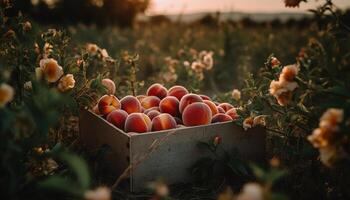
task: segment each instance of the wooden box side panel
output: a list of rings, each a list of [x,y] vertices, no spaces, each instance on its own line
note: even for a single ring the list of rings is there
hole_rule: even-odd
[[[135,135],[131,136],[131,159],[133,166],[131,173],[132,191],[138,191],[144,189],[147,183],[157,178],[162,178],[169,183],[184,182],[192,180],[189,170],[200,158],[211,155],[209,151],[204,151],[198,147],[198,142],[209,142],[216,136],[222,137],[222,147],[227,151],[237,149],[242,156],[247,159],[259,160],[263,160],[265,155],[265,133],[264,129],[252,129],[246,132],[240,127],[231,122],[229,123],[212,124],[207,126],[201,126],[190,128],[176,129],[163,132],[158,132],[146,134]]]
[[[89,149],[93,150],[97,150],[106,145],[112,150],[105,155],[105,160],[109,162],[107,168],[111,176],[115,176],[116,179],[123,173],[125,169],[129,167],[130,151],[130,140],[129,136],[117,129],[112,125],[105,120],[93,113],[87,110],[81,110],[80,115],[79,125],[80,131],[80,136],[82,140]]]

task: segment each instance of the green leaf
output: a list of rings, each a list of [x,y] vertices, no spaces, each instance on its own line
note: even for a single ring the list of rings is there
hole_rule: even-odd
[[[67,153],[65,153],[67,152],[63,153],[59,156],[62,160],[66,161],[67,165],[73,170],[74,174],[76,174],[77,178],[78,181],[83,190],[88,189],[88,188],[90,184],[90,176],[89,171],[87,165],[83,159],[76,155]]]

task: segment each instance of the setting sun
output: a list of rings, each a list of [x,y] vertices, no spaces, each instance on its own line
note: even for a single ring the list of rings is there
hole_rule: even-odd
[[[216,1],[210,0],[153,0],[151,10],[147,13],[152,14],[174,14],[185,13],[208,12],[213,12],[217,11],[228,12],[232,11],[245,12],[306,12],[307,9],[313,8],[318,5],[322,4],[322,1],[311,1],[307,4],[301,3],[299,9],[293,9],[281,7],[281,3],[283,3],[283,0],[214,0]],[[341,8],[345,8],[350,6],[350,0],[335,0],[334,3]]]

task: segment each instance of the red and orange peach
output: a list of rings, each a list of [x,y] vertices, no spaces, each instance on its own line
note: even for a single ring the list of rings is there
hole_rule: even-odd
[[[107,116],[107,121],[111,123],[117,127],[118,128],[122,130],[124,130],[125,124],[125,122],[128,116],[128,113],[126,111],[119,109],[118,110],[114,110],[110,113]]]
[[[211,102],[211,98],[210,97],[206,95],[200,94],[199,96],[204,100],[210,100]]]
[[[158,107],[159,103],[160,103],[160,99],[158,97],[154,96],[147,96],[149,97],[144,97],[146,98],[142,99],[141,104],[143,108],[147,109],[153,107]]]
[[[172,96],[168,96],[166,97],[160,101],[159,108],[159,110],[163,113],[167,113],[175,117],[176,117],[180,115],[179,108],[179,101],[176,97]]]
[[[153,119],[153,118],[161,114],[159,111],[155,110],[152,110],[148,112],[147,115],[152,121]]]
[[[162,99],[167,96],[168,91],[167,90],[164,86],[158,83],[156,83],[152,85],[148,88],[146,95],[147,93],[147,96],[157,96],[158,98]]]
[[[125,124],[125,132],[132,132],[141,133],[148,132],[151,130],[152,124],[150,119],[146,114],[142,113],[131,113],[127,118]]]
[[[210,109],[208,105],[202,102],[194,102],[186,107],[183,112],[182,117],[183,122],[185,126],[190,126],[205,125],[210,123],[212,119],[212,114]]]
[[[180,101],[179,106],[179,110],[181,114],[187,106],[193,103],[198,102],[203,102],[202,98],[199,96],[195,94],[187,94],[183,96]]]
[[[153,118],[152,123],[152,131],[158,131],[170,129],[176,128],[177,124],[175,120],[170,114],[166,113],[163,113]]]
[[[125,110],[128,114],[132,113],[141,112],[142,108],[140,103],[136,97],[129,95],[124,97],[120,100],[121,108],[121,109]]]
[[[234,106],[228,103],[220,103],[218,106],[224,109],[225,111],[226,112],[232,108],[234,108]]]
[[[98,109],[101,115],[107,115],[112,111],[121,107],[121,104],[117,97],[113,95],[105,95],[101,97],[98,102]]]
[[[173,96],[175,97],[180,101],[183,96],[189,93],[187,89],[186,88],[182,86],[177,85],[172,87],[168,90],[168,96]]]
[[[239,115],[237,113],[236,108],[232,108],[225,113],[230,116],[232,119],[233,120],[235,120],[239,118]]]
[[[221,122],[232,121],[232,119],[229,115],[221,113],[217,113],[219,114],[214,115],[211,122],[214,123]]]
[[[204,103],[208,105],[212,112],[212,116],[216,115],[219,111],[218,110],[217,106],[211,101],[207,100],[203,100]]]

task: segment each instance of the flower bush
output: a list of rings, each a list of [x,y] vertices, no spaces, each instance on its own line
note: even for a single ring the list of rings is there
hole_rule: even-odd
[[[221,147],[222,138],[216,137],[207,144],[202,144],[210,150],[215,158],[201,160],[194,170],[194,175],[213,179],[217,178],[211,171],[217,163],[224,164],[226,175],[224,184],[231,186],[222,195],[212,194],[210,198],[229,199],[284,199],[280,192],[294,199],[350,198],[347,188],[350,178],[349,163],[350,101],[350,71],[349,67],[350,29],[342,19],[341,14],[330,0],[326,0],[322,6],[314,10],[315,18],[310,29],[294,36],[299,30],[281,30],[277,33],[258,28],[254,31],[242,29],[242,24],[219,23],[216,31],[210,32],[211,27],[200,26],[195,30],[182,24],[174,29],[164,26],[157,27],[163,35],[152,34],[157,30],[136,28],[131,32],[106,28],[100,38],[94,39],[101,32],[93,31],[87,27],[67,27],[68,31],[44,28],[26,18],[20,13],[13,13],[10,1],[1,1],[0,14],[0,131],[2,137],[0,144],[1,161],[0,170],[3,176],[1,181],[3,198],[18,199],[29,197],[40,199],[57,198],[111,199],[114,193],[91,176],[89,166],[83,157],[87,157],[78,137],[77,122],[80,109],[91,108],[103,94],[114,94],[119,97],[129,94],[137,95],[147,84],[157,81],[169,86],[176,84],[186,85],[191,91],[207,93],[216,101],[229,101],[234,107],[227,113],[246,130],[258,126],[265,127],[268,132],[268,156],[272,158],[270,165],[263,169],[248,163],[238,157],[228,156],[220,160],[215,154]],[[171,198],[173,188],[160,181],[151,185],[155,193],[154,199]],[[285,7],[297,7],[306,1],[294,0],[285,0]],[[178,32],[173,38],[177,43],[168,45],[169,32]],[[274,52],[262,67],[255,66],[266,58],[266,52]],[[229,92],[220,92],[234,88]],[[307,37],[307,44],[302,44]]]

